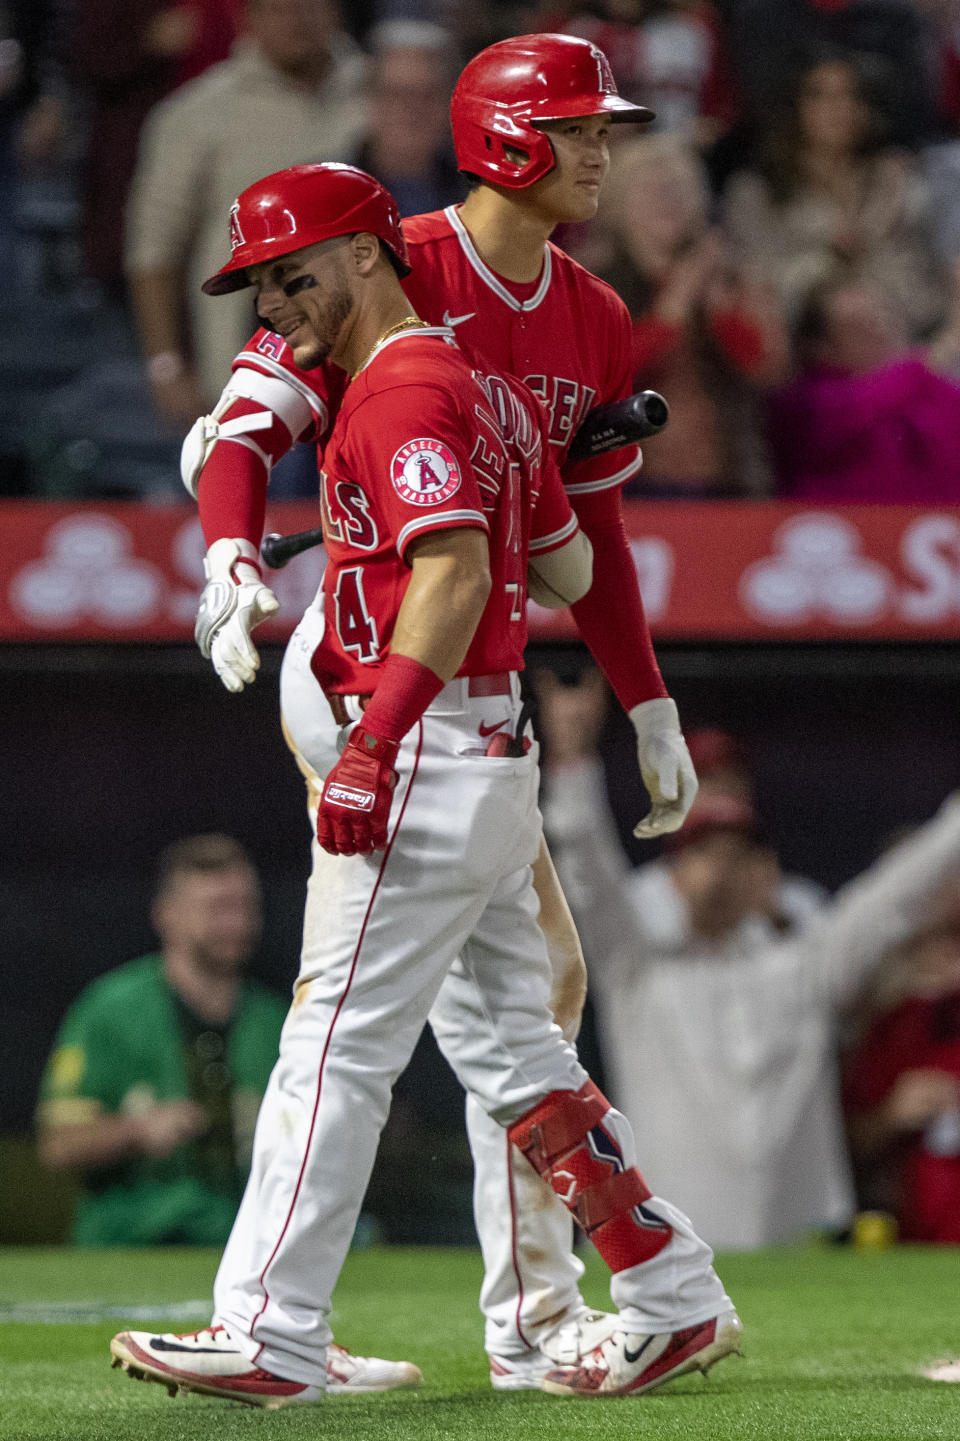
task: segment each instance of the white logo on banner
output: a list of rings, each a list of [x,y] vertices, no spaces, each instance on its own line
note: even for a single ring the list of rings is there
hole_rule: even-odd
[[[22,567],[11,579],[9,598],[12,609],[37,626],[54,627],[69,625],[85,619],[116,627],[132,627],[155,616],[166,590],[165,578],[155,566],[132,555],[132,537],[126,527],[107,515],[87,515],[82,517],[70,516],[53,525],[45,538],[45,556]]]
[[[905,531],[901,543],[901,552],[904,569],[910,579],[917,581],[917,588],[905,591],[901,597],[900,610],[905,619],[913,624],[940,623],[960,613],[960,524],[956,516],[933,514],[915,520]]]
[[[774,555],[751,565],[742,575],[739,594],[746,609],[770,624],[786,624],[822,617],[846,625],[866,625],[879,618],[889,606],[892,594],[892,579],[885,567],[861,554],[862,539],[856,527],[837,515],[813,514],[795,517],[778,528],[773,537]]]
[[[674,548],[665,540],[652,535],[630,540],[630,547],[637,571],[644,607],[648,620],[656,621],[662,618],[668,611],[675,565]]]

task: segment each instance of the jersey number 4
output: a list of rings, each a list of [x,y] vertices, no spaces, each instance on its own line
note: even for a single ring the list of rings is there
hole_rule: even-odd
[[[379,640],[375,621],[369,612],[363,590],[361,566],[342,570],[338,576],[334,596],[336,608],[336,629],[344,650],[353,653],[363,663],[373,662],[379,658]]]

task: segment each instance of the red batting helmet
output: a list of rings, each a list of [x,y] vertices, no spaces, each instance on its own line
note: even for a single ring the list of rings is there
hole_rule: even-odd
[[[711,834],[721,831],[734,831],[756,841],[760,836],[758,816],[751,803],[742,796],[724,790],[708,789],[705,785],[699,791],[691,806],[683,825],[679,830],[664,837],[664,851],[674,852]]]
[[[202,285],[203,292],[214,296],[247,287],[246,269],[326,239],[365,231],[376,235],[391,252],[401,276],[409,273],[410,267],[397,204],[387,190],[366,172],[348,165],[327,163],[296,166],[267,176],[242,192],[231,208],[229,226],[232,259]]]
[[[451,101],[451,124],[458,168],[509,189],[527,187],[546,175],[556,164],[548,136],[536,127],[544,121],[605,113],[614,122],[644,122],[654,119],[652,111],[620,98],[608,61],[597,45],[576,36],[544,33],[511,38],[491,45],[476,56],[462,71]],[[509,158],[507,150],[524,152],[528,159]]]

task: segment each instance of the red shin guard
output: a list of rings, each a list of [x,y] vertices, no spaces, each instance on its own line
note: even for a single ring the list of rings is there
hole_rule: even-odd
[[[592,1081],[576,1092],[554,1091],[507,1129],[510,1140],[521,1150],[540,1175],[549,1182],[582,1227],[614,1274],[649,1260],[667,1245],[673,1233],[669,1224],[642,1206],[652,1196],[636,1166],[626,1168],[618,1142],[602,1121],[610,1109],[609,1103]]]

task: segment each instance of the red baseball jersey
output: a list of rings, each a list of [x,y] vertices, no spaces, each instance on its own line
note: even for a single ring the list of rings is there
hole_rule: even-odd
[[[539,396],[549,417],[548,436],[573,505],[594,549],[594,582],[588,594],[571,608],[579,631],[606,674],[625,709],[666,693],[649,637],[636,570],[621,516],[620,488],[643,463],[636,444],[588,460],[569,462],[567,452],[578,425],[589,410],[633,391],[628,309],[612,289],[549,242],[539,280],[523,286],[500,277],[483,262],[455,207],[445,210],[403,221],[414,270],[403,283],[417,314],[434,324],[451,327],[466,355],[483,370],[518,375]],[[343,373],[330,365],[302,372],[279,335],[260,330],[235,360],[232,384],[244,397],[226,415],[267,407],[276,418],[271,432],[259,436],[265,470],[255,464],[256,440],[245,452],[238,443],[217,444],[205,466],[199,490],[200,512],[208,543],[222,535],[245,535],[256,544],[262,534],[268,465],[296,440],[314,440],[322,448],[342,393]]]
[[[354,693],[374,690],[377,670],[388,655],[393,628],[411,573],[406,557],[409,544],[425,534],[448,528],[476,527],[488,532],[492,590],[459,674],[481,674],[522,668],[526,636],[526,573],[528,554],[558,548],[576,532],[577,524],[547,444],[545,417],[535,397],[517,382],[472,370],[447,329],[437,328],[400,332],[382,343],[345,392],[324,452],[320,500],[328,562],[324,575],[326,631],[311,664],[324,690]]]
[[[482,261],[454,206],[445,210],[402,221],[413,270],[402,283],[417,315],[433,324],[454,328],[459,347],[482,368],[519,377],[535,392],[548,414],[550,443],[561,466],[567,493],[575,496],[620,486],[640,469],[641,457],[636,444],[579,463],[565,461],[575,430],[590,410],[633,393],[629,312],[613,290],[551,243],[546,244],[541,276],[535,283],[519,284],[502,279]],[[297,370],[289,350],[279,337],[261,329],[233,364],[297,382],[304,404],[297,417],[302,427],[293,437],[323,439],[342,389],[335,367],[322,366],[310,371]]]

